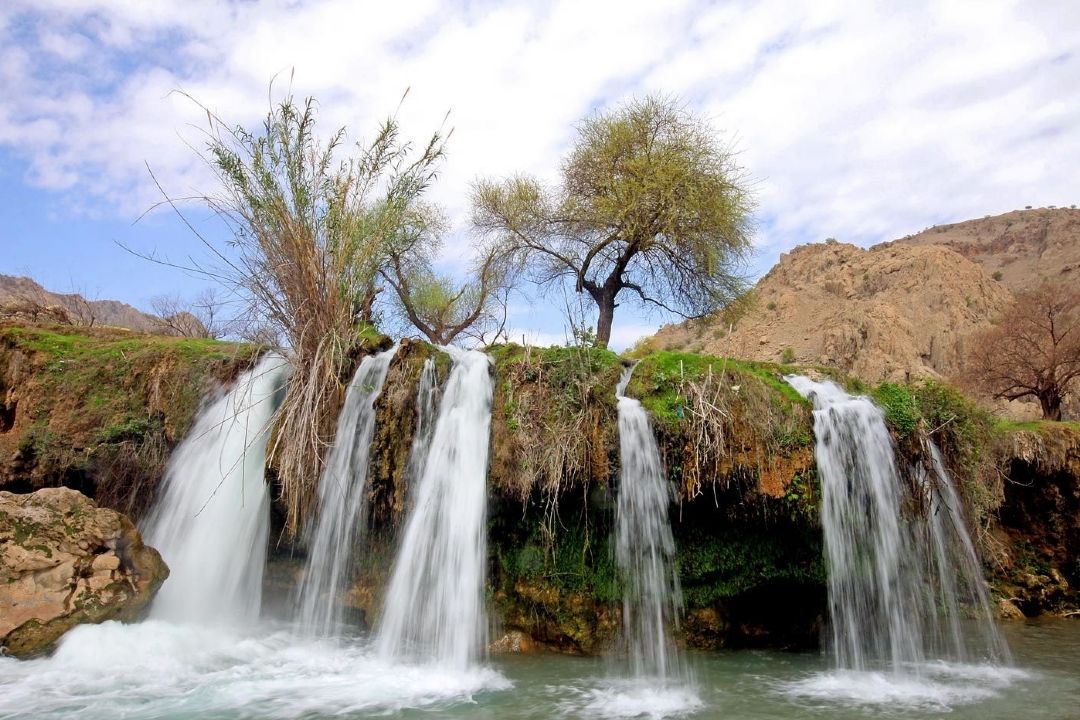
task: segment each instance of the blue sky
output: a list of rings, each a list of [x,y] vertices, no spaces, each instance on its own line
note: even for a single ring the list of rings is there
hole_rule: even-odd
[[[400,115],[408,135],[419,139],[441,125],[448,110],[454,131],[449,157],[433,195],[454,222],[443,261],[450,270],[461,265],[468,242],[465,196],[474,177],[529,172],[551,180],[573,136],[573,123],[595,109],[650,92],[675,93],[712,122],[755,179],[759,203],[754,274],[767,269],[784,249],[830,236],[867,246],[933,225],[1033,206],[1080,204],[1080,4],[1070,0],[876,3],[857,0],[633,3],[572,1],[356,3],[342,0],[254,2],[75,0],[13,1],[0,9],[0,272],[31,275],[52,289],[118,299],[146,308],[154,294],[198,292],[200,281],[130,256],[116,242],[178,258],[201,252],[197,242],[166,212],[137,219],[158,197],[145,165],[176,195],[213,186],[189,145],[199,146],[200,111],[173,90],[184,89],[233,123],[254,124],[265,113],[271,76],[294,73],[294,92],[320,98],[324,128],[345,125],[360,140],[409,93]],[[560,314],[522,297],[510,322],[539,341],[563,340]],[[665,320],[623,307],[616,319],[615,345],[625,345]]]

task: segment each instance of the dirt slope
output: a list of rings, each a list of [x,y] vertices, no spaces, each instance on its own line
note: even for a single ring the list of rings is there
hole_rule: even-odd
[[[13,303],[17,305],[28,303],[42,307],[62,307],[72,321],[82,325],[119,327],[146,333],[162,332],[161,322],[153,316],[142,312],[130,305],[114,300],[88,300],[77,294],[63,294],[49,291],[30,278],[0,274],[0,308]]]
[[[782,256],[777,265],[757,283],[753,307],[731,327],[718,317],[662,328],[654,340],[660,348],[676,348],[767,361],[792,360],[802,363],[833,366],[871,382],[930,376],[948,376],[957,370],[966,338],[972,331],[986,325],[1011,302],[1011,292],[976,263],[947,247],[894,243],[866,250],[850,244],[831,242],[801,246]]]
[[[951,248],[982,266],[992,276],[999,272],[1001,281],[1015,292],[1045,279],[1080,282],[1080,209],[1063,208],[1016,211],[997,216],[934,227],[894,242],[906,245],[943,245]]]

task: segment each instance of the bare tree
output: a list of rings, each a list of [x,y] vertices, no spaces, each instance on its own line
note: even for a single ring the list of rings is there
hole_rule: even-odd
[[[232,320],[227,319],[224,311],[226,303],[220,293],[212,288],[207,288],[190,300],[185,300],[177,295],[162,295],[154,297],[151,301],[151,306],[164,332],[181,337],[206,338],[218,339],[229,335],[234,324]]]
[[[63,298],[66,300],[65,305],[71,322],[74,326],[87,328],[91,328],[98,324],[100,320],[97,307],[94,302],[86,298],[82,291],[72,286],[70,292]]]
[[[1039,400],[1044,419],[1061,420],[1063,401],[1080,375],[1080,289],[1064,283],[1044,283],[1037,289],[1017,294],[1015,304],[1004,313],[995,326],[979,333],[972,340],[972,349],[965,362],[964,377],[966,383],[997,398],[1012,400],[1033,397]]]

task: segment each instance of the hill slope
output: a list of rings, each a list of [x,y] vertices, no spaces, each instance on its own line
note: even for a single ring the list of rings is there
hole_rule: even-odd
[[[753,307],[730,328],[723,321],[711,318],[662,328],[655,338],[656,345],[758,360],[779,361],[786,355],[799,363],[830,365],[872,382],[930,376],[948,376],[958,369],[965,338],[1003,310],[1011,300],[1011,293],[978,265],[948,247],[893,243],[866,250],[850,244],[830,242],[801,246],[782,256],[777,265],[757,283]]]
[[[905,245],[943,245],[951,248],[980,265],[990,274],[1000,273],[1000,280],[1014,292],[1037,283],[1041,279],[1080,282],[1080,210],[1065,208],[1016,211],[997,216],[934,227],[894,242]]]
[[[126,328],[134,331],[148,333],[163,332],[160,320],[129,305],[115,300],[88,300],[78,294],[62,294],[49,291],[30,278],[0,274],[0,307],[12,304],[19,305],[27,303],[41,308],[56,307],[63,308],[71,319],[81,325],[108,326]]]

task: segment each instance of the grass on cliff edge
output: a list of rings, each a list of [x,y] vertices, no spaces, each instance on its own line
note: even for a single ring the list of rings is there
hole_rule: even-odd
[[[129,513],[146,499],[135,497],[141,482],[156,482],[170,446],[186,432],[206,392],[219,382],[228,381],[253,360],[260,348],[211,340],[141,335],[114,328],[35,327],[0,325],[0,383],[4,382],[3,366],[13,352],[27,357],[18,374],[18,402],[15,428],[0,438],[3,450],[30,462],[35,484],[69,483],[76,478],[89,478],[100,502]],[[124,496],[109,497],[113,489]]]
[[[152,393],[159,396],[158,407],[168,415],[170,430],[180,433],[187,427],[199,404],[210,380],[229,380],[238,368],[250,363],[259,349],[255,346],[200,339],[137,335],[124,331],[108,329],[71,332],[68,328],[0,327],[0,339],[12,348],[36,354],[34,379],[39,386],[33,400],[36,421],[54,426],[61,415],[80,414],[63,424],[71,431],[90,433],[100,437],[125,436],[148,421],[147,400]]]

